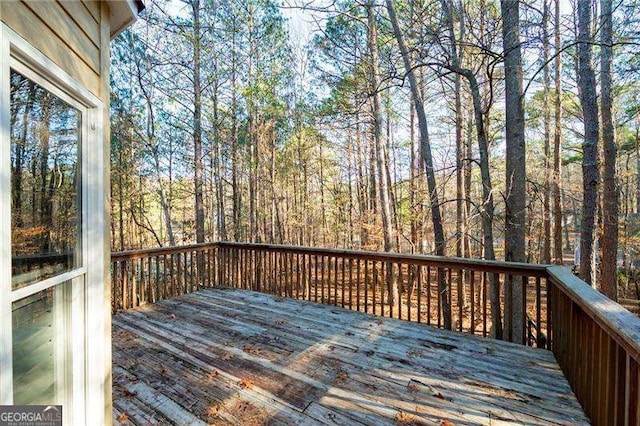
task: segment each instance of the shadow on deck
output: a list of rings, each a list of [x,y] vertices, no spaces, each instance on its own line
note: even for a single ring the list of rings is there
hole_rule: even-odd
[[[551,351],[432,328],[424,325],[370,315],[339,308],[248,291],[218,288],[204,290],[119,313],[113,317],[113,380],[114,424],[372,424],[494,424],[502,422],[524,424],[584,424],[589,423]]]

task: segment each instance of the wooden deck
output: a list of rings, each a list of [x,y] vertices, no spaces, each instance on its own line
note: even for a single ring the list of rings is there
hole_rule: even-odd
[[[393,424],[584,424],[589,423],[551,352],[472,336],[392,319],[384,319],[338,308],[246,291],[227,289],[208,289],[117,314],[113,319],[113,380],[114,424],[303,424],[368,424],[372,425]]]

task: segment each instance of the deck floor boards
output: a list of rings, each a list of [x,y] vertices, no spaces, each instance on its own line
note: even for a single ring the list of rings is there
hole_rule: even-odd
[[[551,352],[392,319],[383,318],[339,308],[246,291],[220,288],[204,290],[118,314],[113,317],[113,381],[114,424],[233,424],[237,425],[284,424],[312,425],[317,424],[437,424],[589,424]]]

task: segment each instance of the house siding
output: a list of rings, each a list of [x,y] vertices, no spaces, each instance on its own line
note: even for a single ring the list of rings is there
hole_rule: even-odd
[[[103,14],[100,7],[109,7],[96,1],[78,2],[65,1],[12,0],[0,3],[2,21],[23,37],[102,100],[108,100],[108,92],[104,93],[101,77],[104,69],[102,62],[106,59],[101,53],[101,49],[109,49],[109,37],[104,38],[103,26],[109,27],[109,13]],[[108,73],[105,77],[108,82]]]

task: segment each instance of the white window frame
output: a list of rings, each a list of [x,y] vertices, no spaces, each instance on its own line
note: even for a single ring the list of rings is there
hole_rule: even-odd
[[[100,99],[5,24],[0,22],[0,252],[0,404],[9,405],[13,403],[12,328],[12,302],[66,281],[72,281],[71,297],[73,372],[72,386],[73,390],[71,412],[63,410],[67,419],[73,418],[73,424],[89,424],[102,417],[106,395],[109,385],[104,374],[106,362],[110,359],[110,332],[107,328],[105,309],[108,305],[105,278],[105,213],[104,162],[104,141],[103,104]],[[81,142],[78,147],[82,164],[82,202],[81,206],[82,230],[82,264],[73,270],[12,291],[11,278],[11,230],[10,122],[10,69],[14,69],[80,111],[82,116]]]

